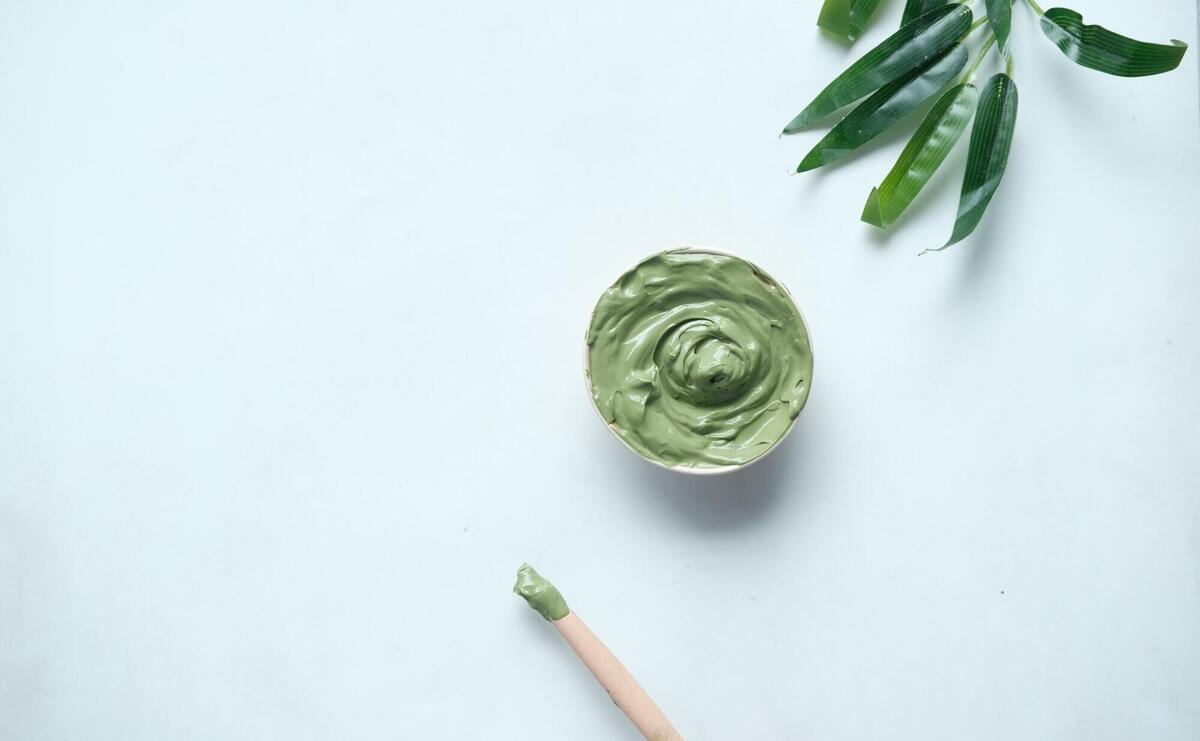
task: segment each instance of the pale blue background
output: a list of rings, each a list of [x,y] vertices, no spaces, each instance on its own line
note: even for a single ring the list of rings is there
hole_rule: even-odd
[[[1026,8],[1015,8],[1020,118],[1009,175],[978,238],[940,257],[915,257],[950,233],[961,155],[890,240],[856,221],[864,198],[898,153],[896,137],[833,172],[786,176],[819,133],[780,141],[776,132],[851,57],[813,29],[818,1],[659,3],[287,2],[38,2],[0,4],[0,738],[8,740],[315,739],[595,740],[633,737],[625,722],[548,628],[508,592],[516,566],[526,558],[546,572],[694,739],[1193,741],[1200,736],[1200,158],[1195,47],[1175,74],[1130,82],[1075,68],[1043,40]],[[794,436],[766,463],[736,478],[679,479],[635,460],[597,421],[582,389],[581,338],[594,298],[624,269],[653,250],[694,242],[748,254],[792,287],[811,324],[818,356],[814,392]],[[1139,37],[1196,39],[1192,0],[1077,0],[1087,18]],[[893,0],[856,54],[888,33],[901,9]]]

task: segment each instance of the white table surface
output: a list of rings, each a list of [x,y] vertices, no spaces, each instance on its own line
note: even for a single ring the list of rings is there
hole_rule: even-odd
[[[552,579],[671,715],[687,739],[1192,741],[1200,736],[1200,134],[1197,99],[1196,6],[1191,0],[1077,0],[1086,19],[1147,40],[1186,39],[1194,46],[1176,73],[1134,81],[1075,68],[1044,40],[1026,7],[1015,11],[1020,117],[1008,175],[977,238],[940,256],[916,256],[949,235],[963,151],[891,238],[857,222],[863,199],[898,154],[898,137],[829,172],[787,176],[820,132],[779,140],[776,132],[833,74],[895,27],[898,0],[851,53],[816,32],[817,2],[708,3],[222,2],[4,3],[0,15],[0,737],[7,739],[381,739],[578,740],[634,738],[630,728],[550,629],[509,592],[516,566],[528,559]],[[619,273],[650,252],[687,243],[724,247],[749,256],[791,286],[814,332],[815,387],[795,433],[767,462],[735,476],[699,481],[651,468],[612,439],[589,406],[581,376],[581,338],[593,301]]]

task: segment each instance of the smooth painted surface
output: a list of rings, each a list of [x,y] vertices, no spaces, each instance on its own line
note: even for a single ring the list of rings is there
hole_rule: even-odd
[[[915,256],[950,233],[960,183],[940,175],[886,239],[857,216],[904,143],[891,135],[828,171],[788,176],[821,131],[780,140],[777,132],[851,57],[815,30],[815,3],[289,2],[0,3],[0,739],[557,741],[566,727],[577,741],[631,738],[627,723],[553,630],[511,593],[514,567],[526,559],[548,573],[689,739],[1194,741],[1200,734],[1200,171],[1195,2],[1078,0],[1087,19],[1130,35],[1192,44],[1181,69],[1165,77],[1120,81],[1072,66],[1018,6],[1012,34],[1023,106],[1005,181],[975,239],[939,255]],[[740,474],[698,480],[638,461],[596,419],[581,378],[580,342],[596,298],[620,272],[655,250],[682,244],[724,245],[764,265],[800,299],[820,364],[814,394],[781,448]],[[859,44],[882,38],[902,10],[893,0]],[[529,725],[531,697],[545,725]]]

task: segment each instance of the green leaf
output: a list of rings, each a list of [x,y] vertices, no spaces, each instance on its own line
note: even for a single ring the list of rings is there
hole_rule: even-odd
[[[905,77],[887,84],[856,107],[823,138],[806,156],[797,168],[797,172],[809,171],[840,159],[869,141],[918,107],[950,82],[966,65],[968,53],[961,43],[940,57]]]
[[[1012,141],[1018,106],[1017,86],[1007,74],[999,73],[987,81],[981,92],[971,137],[967,163],[956,221],[951,238],[941,249],[948,247],[964,239],[972,233],[980,222],[1003,177]]]
[[[942,5],[947,4],[946,0],[907,0],[904,10],[901,23],[902,26],[908,23],[927,12]]]
[[[879,228],[887,228],[901,215],[928,182],[958,141],[970,120],[978,98],[978,89],[972,84],[961,84],[952,88],[943,95],[929,112],[879,187],[872,189],[862,215],[862,220]]]
[[[1081,14],[1065,8],[1053,8],[1045,12],[1041,20],[1042,31],[1068,58],[1082,66],[1117,76],[1132,77],[1154,75],[1170,71],[1178,67],[1187,49],[1187,44],[1173,39],[1170,44],[1158,44],[1138,41],[1115,33],[1097,25],[1084,25]]]
[[[783,134],[793,134],[839,109],[856,101],[914,70],[942,54],[966,35],[972,20],[972,12],[965,5],[947,4],[926,13],[902,28],[853,64],[832,82],[799,114],[783,130]]]
[[[1011,30],[1012,0],[985,0],[988,21],[997,41],[1001,53],[1007,53],[1007,45]]]
[[[825,0],[818,18],[818,26],[829,33],[853,42],[859,37],[880,5],[881,0]]]

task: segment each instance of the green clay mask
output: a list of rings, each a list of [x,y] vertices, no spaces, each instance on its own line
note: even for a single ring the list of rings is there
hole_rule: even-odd
[[[562,619],[570,612],[560,592],[548,581],[527,564],[523,564],[519,569],[513,591],[525,599],[530,606],[539,613],[548,621],[554,621]]]
[[[589,376],[594,403],[613,431],[642,457],[670,467],[719,468],[743,465],[766,453],[787,433],[808,397],[813,361],[808,334],[801,316],[786,290],[754,265],[735,257],[700,251],[670,251],[650,257],[622,276],[598,301],[587,335]]]

